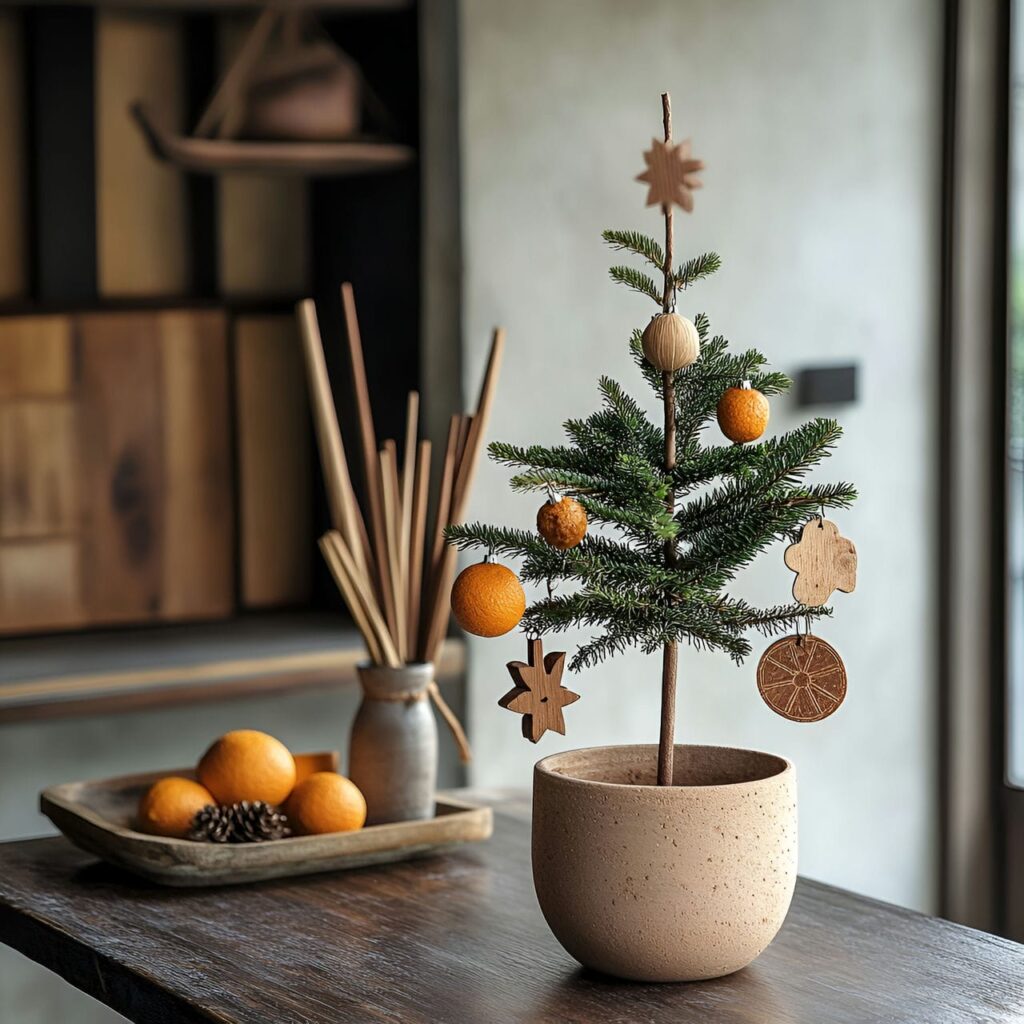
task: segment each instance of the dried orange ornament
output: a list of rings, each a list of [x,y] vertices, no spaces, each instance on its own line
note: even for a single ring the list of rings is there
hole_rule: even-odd
[[[551,546],[560,550],[566,550],[576,546],[582,541],[586,533],[588,524],[586,512],[582,504],[571,497],[553,495],[550,499],[542,505],[537,514],[537,529],[545,541]]]
[[[674,312],[656,314],[642,333],[642,349],[645,357],[655,368],[664,372],[672,372],[690,365],[698,359],[700,352],[700,341],[696,326],[692,321]]]
[[[457,622],[467,632],[484,637],[500,636],[515,628],[521,620],[526,608],[526,596],[517,576],[513,571],[501,564],[485,561],[468,567],[462,571],[454,583],[451,594],[452,611]]]
[[[723,434],[734,443],[746,443],[754,441],[762,436],[767,426],[769,418],[769,402],[761,392],[753,388],[750,381],[746,379],[740,386],[727,389],[718,403],[717,412],[718,423]]]

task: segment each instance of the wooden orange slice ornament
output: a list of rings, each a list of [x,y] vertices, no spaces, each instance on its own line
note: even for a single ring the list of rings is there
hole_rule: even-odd
[[[757,667],[757,681],[760,694],[771,709],[787,719],[798,722],[818,721],[834,713],[845,698],[847,686],[846,670],[840,657],[830,644],[816,636],[806,634],[785,637],[773,643],[763,654]]]

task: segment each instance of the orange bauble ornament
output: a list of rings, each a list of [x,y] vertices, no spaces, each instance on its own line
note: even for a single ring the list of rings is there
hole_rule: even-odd
[[[456,621],[467,632],[484,637],[495,637],[507,633],[518,625],[525,611],[526,599],[525,593],[515,573],[503,565],[486,561],[468,567],[460,573],[453,586],[451,594],[451,606]]]
[[[696,326],[692,321],[674,312],[655,315],[642,334],[642,347],[645,358],[657,369],[666,372],[678,370],[695,362],[700,353],[700,341]]]
[[[543,504],[537,514],[537,528],[544,540],[555,549],[564,550],[574,547],[581,542],[587,532],[587,516],[583,505],[573,498],[553,495],[551,499]]]
[[[761,392],[753,388],[750,381],[743,381],[740,386],[727,389],[718,403],[717,412],[718,423],[724,435],[735,443],[746,443],[754,441],[761,437],[767,426],[769,418],[769,402]]]

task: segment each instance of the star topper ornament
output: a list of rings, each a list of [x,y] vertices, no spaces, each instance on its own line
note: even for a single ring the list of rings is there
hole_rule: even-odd
[[[691,157],[690,152],[691,143],[689,139],[674,145],[670,142],[662,141],[655,138],[652,142],[652,148],[643,154],[648,168],[634,179],[649,185],[646,205],[660,205],[667,212],[674,203],[687,212],[692,212],[694,204],[692,190],[702,187],[702,183],[695,175],[704,168],[703,161]]]
[[[580,696],[560,685],[565,663],[565,652],[553,652],[544,657],[541,639],[528,639],[528,662],[511,661],[507,667],[516,685],[498,701],[499,706],[524,715],[522,726],[523,736],[535,744],[548,729],[565,735],[565,727],[562,708],[578,700]]]

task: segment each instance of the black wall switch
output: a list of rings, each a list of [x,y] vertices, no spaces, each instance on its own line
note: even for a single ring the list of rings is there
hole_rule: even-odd
[[[857,401],[857,365],[846,366],[814,367],[800,370],[797,375],[797,403],[801,406],[847,403]]]

